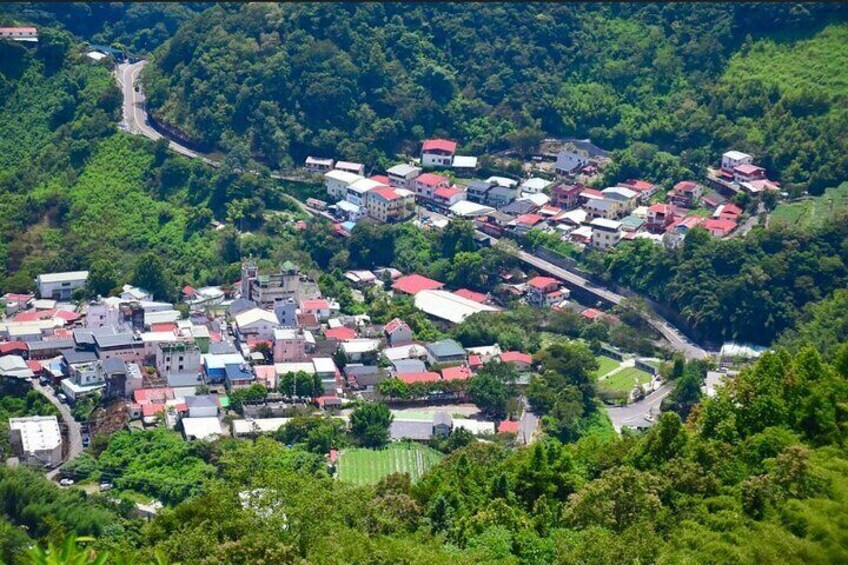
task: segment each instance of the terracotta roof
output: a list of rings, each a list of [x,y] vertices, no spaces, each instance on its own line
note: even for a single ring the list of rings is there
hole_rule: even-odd
[[[434,196],[445,199],[449,199],[456,195],[465,192],[457,187],[451,187],[442,187],[438,189],[434,192]]]
[[[506,352],[502,352],[499,357],[502,362],[509,363],[521,363],[532,364],[532,356],[529,354],[517,351],[508,351]]]
[[[8,341],[10,342],[0,343],[0,354],[5,355],[15,351],[22,351],[28,349],[27,343],[20,341]]]
[[[473,301],[480,303],[485,303],[488,299],[487,295],[466,289],[460,289],[456,291],[455,290],[454,294]]]
[[[743,210],[735,204],[729,203],[722,206],[721,214],[728,214],[741,215],[743,212]]]
[[[318,321],[317,316],[313,313],[301,313],[296,316],[298,326],[318,326]]]
[[[633,190],[638,192],[642,192],[649,191],[655,188],[655,185],[647,181],[635,179],[629,179],[623,183],[619,183],[619,185]]]
[[[325,299],[306,299],[301,302],[301,308],[308,310],[328,310],[330,307],[328,301]]]
[[[456,366],[452,367],[449,367],[442,369],[442,377],[444,381],[463,380],[468,380],[472,375],[470,369],[464,366]]]
[[[393,189],[388,187],[381,187],[373,189],[368,193],[378,195],[385,200],[392,201],[402,197]]]
[[[558,280],[551,277],[538,276],[531,279],[527,282],[528,285],[534,288],[541,290],[553,284],[558,284]]]
[[[153,402],[162,402],[174,398],[173,388],[164,388],[154,388],[138,389],[133,392],[133,397],[136,403],[141,404]]]
[[[498,423],[498,433],[511,433],[518,434],[520,427],[520,422],[516,421],[505,420]]]
[[[763,168],[752,164],[745,164],[735,167],[734,170],[736,172],[745,175],[753,174],[764,170]]]
[[[440,380],[440,374],[433,372],[420,372],[418,373],[410,373],[401,375],[397,375],[397,378],[408,384],[427,382],[436,382]]]
[[[435,186],[442,183],[447,182],[449,179],[446,177],[432,173],[424,173],[415,179],[417,183],[419,183],[428,186]]]
[[[429,139],[424,141],[422,145],[422,151],[424,152],[438,150],[450,153],[454,153],[456,151],[457,143],[450,140],[438,138],[439,139]]]
[[[389,177],[384,175],[371,175],[373,176],[369,177],[371,181],[372,180],[388,186],[390,181]]]
[[[444,287],[443,283],[428,278],[418,274],[411,274],[400,278],[395,281],[392,286],[393,289],[407,294],[414,295],[423,290],[436,290]]]
[[[604,193],[598,190],[589,188],[585,188],[580,192],[580,196],[585,197],[604,198]]]
[[[24,33],[36,33],[37,29],[34,27],[0,27],[0,32],[9,33],[13,32]]]
[[[729,219],[708,219],[703,222],[703,228],[711,231],[716,230],[727,234],[737,227],[737,223],[733,220]]]
[[[353,329],[344,326],[340,326],[340,327],[329,329],[324,332],[325,337],[329,339],[336,339],[340,341],[345,341],[355,339],[357,335]]]
[[[691,192],[695,190],[699,185],[695,181],[681,181],[674,185],[673,190],[676,192]]]
[[[396,331],[401,328],[405,327],[409,327],[404,321],[398,318],[395,318],[385,325],[384,330],[387,334],[391,334],[392,332]]]
[[[527,225],[531,226],[535,225],[544,219],[543,217],[537,214],[527,213],[529,214],[523,214],[519,216],[515,220],[517,224]]]
[[[590,320],[594,320],[598,318],[603,315],[603,312],[597,309],[593,308],[588,308],[580,312],[580,315]]]
[[[186,297],[193,297],[196,293],[196,289],[189,285],[185,285],[187,286],[183,287],[182,292]]]
[[[478,367],[483,365],[482,356],[475,354],[473,354],[468,356],[468,362],[469,366],[473,368]]]
[[[160,323],[156,324],[151,324],[151,332],[172,332],[176,330],[178,326],[174,323]]]
[[[649,207],[648,211],[657,214],[668,214],[673,211],[673,207],[668,204],[657,203]]]

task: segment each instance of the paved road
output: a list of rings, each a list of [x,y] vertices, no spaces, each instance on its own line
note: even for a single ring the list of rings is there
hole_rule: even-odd
[[[58,409],[67,430],[68,452],[65,462],[69,461],[79,455],[83,450],[81,430],[81,425],[74,420],[68,405],[61,403],[55,395],[52,388],[43,386],[36,380],[33,383],[33,388],[44,396]],[[59,474],[60,466],[46,473],[47,478],[51,480]]]
[[[623,407],[605,407],[616,431],[620,432],[623,426],[636,427],[642,427],[659,414],[662,400],[668,396],[674,388],[672,384],[666,383],[658,389],[647,396],[642,400]]]
[[[527,446],[534,441],[540,422],[538,417],[531,411],[528,400],[522,396],[521,399],[524,405],[524,411],[519,423],[519,429],[517,435],[517,439]]]
[[[582,288],[610,303],[617,305],[622,303],[626,297],[599,286],[584,278],[524,251],[518,250],[516,256],[521,260],[535,267],[540,270],[565,281],[570,285]],[[687,338],[676,328],[654,312],[646,321],[663,336],[673,349],[680,352],[687,358],[703,359],[708,356],[708,352],[692,342]],[[493,241],[497,239],[489,236]]]

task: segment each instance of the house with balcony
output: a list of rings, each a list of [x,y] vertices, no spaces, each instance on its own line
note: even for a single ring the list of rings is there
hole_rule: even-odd
[[[425,173],[415,178],[415,191],[418,197],[433,201],[435,191],[441,188],[446,188],[450,186],[450,180],[446,177],[432,173]]]
[[[601,251],[606,251],[617,245],[622,236],[622,226],[621,222],[604,218],[596,218],[589,223],[592,230],[591,246]]]
[[[673,188],[669,193],[669,198],[674,205],[689,208],[694,208],[698,206],[704,193],[704,189],[698,182],[687,180],[676,183]]]
[[[422,168],[411,164],[400,164],[392,167],[387,170],[387,176],[389,180],[389,186],[393,188],[402,188],[409,189],[414,188],[414,181],[422,172]]]
[[[560,289],[560,281],[554,278],[545,276],[537,276],[527,281],[527,290],[528,288],[527,299],[528,303],[535,306],[550,306],[563,300],[563,295]]]

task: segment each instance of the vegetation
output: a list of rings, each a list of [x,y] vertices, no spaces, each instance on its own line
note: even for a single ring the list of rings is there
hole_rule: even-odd
[[[798,202],[780,203],[769,216],[770,225],[783,225],[803,230],[823,225],[830,221],[837,221],[848,213],[848,182],[844,182],[837,187],[827,188],[821,196],[806,198]]]
[[[412,481],[416,481],[422,476],[441,459],[442,455],[433,449],[414,443],[394,443],[385,448],[378,450],[358,448],[345,449],[341,452],[338,464],[338,476],[340,480],[362,485],[378,483],[383,478],[395,473],[404,473],[409,475]]]
[[[648,383],[651,378],[650,374],[633,367],[626,367],[618,371],[605,377],[598,379],[598,388],[599,392],[617,393],[627,395],[633,390],[634,386],[641,385]]]
[[[32,389],[27,382],[13,378],[0,378],[0,459],[4,460],[13,455],[9,441],[9,418],[32,416],[39,416],[58,415],[58,411],[51,402],[38,392]]]
[[[350,415],[350,427],[351,433],[360,445],[371,448],[382,447],[389,441],[389,430],[393,417],[387,406],[381,403],[367,403],[356,407]]]

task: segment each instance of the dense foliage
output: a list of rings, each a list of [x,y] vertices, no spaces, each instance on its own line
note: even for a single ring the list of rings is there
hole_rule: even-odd
[[[844,135],[846,120],[844,83],[835,78],[846,62],[845,26],[837,26],[815,35],[829,19],[845,19],[845,6],[772,4],[700,4],[697,10],[686,4],[492,4],[469,10],[464,4],[399,4],[226,5],[202,12],[160,49],[144,80],[155,115],[211,147],[248,146],[258,158],[273,167],[287,166],[309,154],[337,155],[373,164],[398,152],[412,153],[423,136],[444,134],[461,140],[464,151],[480,152],[548,135],[590,137],[602,146],[623,150],[610,176],[614,178],[643,173],[665,183],[678,180],[732,146],[755,153],[782,181],[819,191],[848,172]],[[780,40],[760,39],[781,30]]]
[[[58,415],[58,411],[51,402],[38,392],[32,389],[27,382],[14,378],[0,378],[0,460],[13,456],[9,440],[9,418],[42,415]]]
[[[628,286],[674,308],[705,336],[712,340],[735,339],[768,345],[781,333],[795,324],[806,305],[822,299],[848,283],[848,220],[838,218],[822,226],[803,232],[781,228],[756,230],[743,239],[714,240],[702,230],[694,230],[687,235],[684,247],[670,251],[645,241],[624,243],[605,256],[596,269],[603,276]]]

